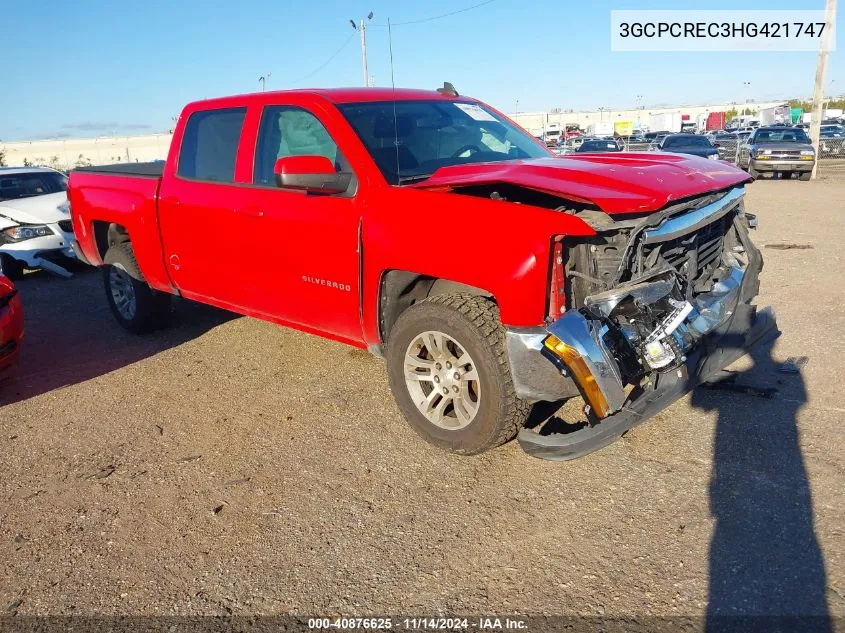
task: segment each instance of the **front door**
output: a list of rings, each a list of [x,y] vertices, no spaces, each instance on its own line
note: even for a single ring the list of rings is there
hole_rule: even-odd
[[[253,219],[253,229],[243,239],[248,240],[249,259],[243,263],[242,290],[249,305],[263,314],[345,339],[360,341],[362,337],[359,309],[359,224],[361,216],[360,198],[356,196],[358,184],[354,176],[347,192],[330,195],[305,193],[277,187],[273,169],[277,159],[294,155],[316,155],[328,157],[339,171],[353,171],[324,124],[314,113],[302,107],[280,103],[262,107],[257,127],[252,182],[240,190],[245,212]]]

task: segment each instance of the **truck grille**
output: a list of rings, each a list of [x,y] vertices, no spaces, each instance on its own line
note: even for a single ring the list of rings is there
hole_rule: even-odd
[[[775,159],[799,159],[801,154],[800,155],[800,150],[774,150],[770,156]]]
[[[721,262],[721,257],[724,247],[725,236],[735,213],[730,213],[713,222],[680,237],[654,244],[643,245],[643,259],[649,268],[663,261],[673,268],[693,285],[694,292],[709,290],[709,282],[715,270]]]
[[[72,233],[73,229],[72,220],[63,220],[58,222],[58,225],[61,230],[67,233]]]

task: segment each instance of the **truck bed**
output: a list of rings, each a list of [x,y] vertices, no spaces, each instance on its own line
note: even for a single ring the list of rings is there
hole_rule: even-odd
[[[165,161],[152,161],[154,162],[123,163],[75,168],[73,171],[114,175],[135,176],[144,177],[159,178],[162,176],[165,164]]]
[[[77,169],[71,171],[69,179],[68,196],[77,243],[85,259],[93,265],[101,265],[108,246],[107,233],[112,224],[129,234],[135,243],[144,243],[147,247],[136,251],[137,260],[146,277],[146,281],[154,288],[161,290],[170,290],[170,282],[163,263],[162,243],[158,227],[157,207],[158,193],[164,163],[130,163]]]

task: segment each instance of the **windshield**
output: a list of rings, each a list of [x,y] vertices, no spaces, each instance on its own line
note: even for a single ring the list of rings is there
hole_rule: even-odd
[[[775,129],[769,130],[761,129],[757,131],[752,142],[756,144],[765,143],[787,143],[791,142],[809,144],[810,140],[802,129],[798,128],[790,128],[779,130]]]
[[[58,172],[46,171],[21,172],[9,174],[5,174],[0,170],[0,201],[30,197],[67,191],[67,177]]]
[[[705,148],[712,147],[711,142],[704,136],[689,136],[671,137],[665,137],[663,144],[663,148],[684,147],[700,147]]]
[[[376,102],[342,104],[338,106],[365,146],[387,181],[392,184],[404,184],[425,179],[444,166],[534,158],[548,157],[552,154],[519,128],[479,104],[449,101],[424,100],[418,101]]]

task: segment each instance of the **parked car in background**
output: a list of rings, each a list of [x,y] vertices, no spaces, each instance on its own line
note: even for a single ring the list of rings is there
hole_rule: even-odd
[[[843,154],[843,143],[845,143],[845,128],[838,125],[822,125],[820,131],[820,141],[819,148],[822,156],[837,156]]]
[[[587,140],[587,137],[580,136],[576,136],[570,138],[553,150],[558,155],[567,155],[576,152],[581,145]]]
[[[711,142],[719,153],[719,159],[735,162],[742,139],[737,134],[729,133],[718,133],[711,138]]]
[[[172,293],[306,331],[385,356],[388,381],[401,413],[421,436],[436,446],[462,454],[480,453],[518,436],[523,448],[538,456],[569,460],[607,445],[737,359],[776,327],[772,314],[752,307],[763,257],[748,237],[743,185],[751,178],[737,168],[692,158],[656,154],[636,160],[614,154],[558,158],[501,113],[470,97],[432,91],[365,88],[268,92],[199,101],[186,106],[178,120],[166,165],[121,165],[73,170],[68,194],[81,251],[91,264],[102,266],[106,298],[118,323],[132,332],[151,330],[167,320]],[[522,428],[534,402],[563,400],[583,396],[588,425],[568,433],[544,435]],[[421,245],[420,217],[449,218],[438,234],[460,249],[452,256]]]
[[[74,237],[66,199],[67,177],[59,171],[43,167],[0,168],[0,261],[7,277],[14,279],[20,278],[25,268],[33,269],[42,268],[63,276],[72,275],[65,267],[69,261],[74,260]]]
[[[706,136],[694,134],[674,134],[665,137],[660,143],[658,147],[659,151],[686,154],[711,159],[719,159],[719,150],[708,140]]]
[[[20,299],[12,282],[0,270],[0,376],[18,359],[20,345],[24,334],[22,308]]]
[[[757,129],[740,148],[738,165],[755,178],[762,173],[778,174],[789,179],[794,173],[798,173],[801,180],[810,180],[815,160],[815,152],[809,138],[803,129],[794,127],[772,126]]]
[[[579,154],[588,153],[618,152],[623,150],[622,148],[616,140],[596,139],[586,139],[578,148],[575,153]]]

